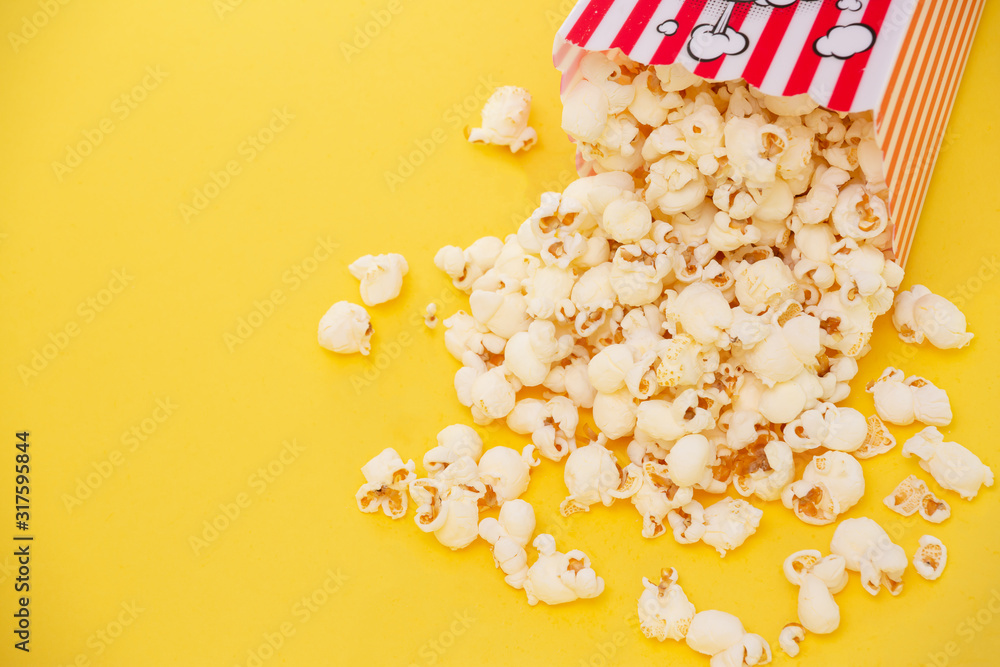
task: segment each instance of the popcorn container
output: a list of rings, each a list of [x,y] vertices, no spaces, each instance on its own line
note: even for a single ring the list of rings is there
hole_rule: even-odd
[[[632,60],[645,65],[681,65],[691,73],[711,81],[744,80],[764,93],[776,96],[807,95],[820,105],[834,112],[872,112],[876,142],[881,152],[889,203],[892,251],[898,264],[905,265],[938,152],[985,0],[920,1],[916,0],[580,0],[555,36],[553,64],[562,72],[561,92],[564,96],[580,78],[579,65],[586,52],[618,49]]]

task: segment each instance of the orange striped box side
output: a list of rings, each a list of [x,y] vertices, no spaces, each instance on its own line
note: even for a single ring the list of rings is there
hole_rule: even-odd
[[[911,22],[882,102],[876,112],[877,138],[885,156],[886,178],[890,193],[890,211],[894,221],[893,246],[897,260],[904,266],[909,253],[934,164],[940,149],[959,83],[986,0],[952,0],[948,2],[932,2],[925,0],[919,4]]]

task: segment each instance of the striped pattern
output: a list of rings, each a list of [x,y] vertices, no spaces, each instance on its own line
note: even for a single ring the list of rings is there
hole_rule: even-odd
[[[619,48],[635,60],[648,64],[680,64],[703,77],[715,80],[744,79],[770,95],[807,93],[821,105],[840,111],[874,111],[878,144],[883,148],[893,227],[893,248],[897,261],[905,265],[942,139],[985,0],[866,0],[861,12],[840,11],[835,0],[802,0],[786,8],[769,8],[738,1],[735,7],[725,0],[580,0],[556,36],[553,62],[563,74],[561,89],[563,93],[580,79],[578,64],[586,51]],[[731,11],[727,25],[748,36],[751,46],[743,52],[708,61],[696,61],[684,46],[695,25],[716,23],[725,11]],[[845,60],[818,57],[811,47],[814,41],[833,26],[862,22],[879,32],[873,48]],[[662,35],[656,28],[668,20],[677,21],[674,35]]]
[[[932,172],[956,95],[957,89],[986,0],[950,0],[946,2],[921,2],[905,38],[900,55],[881,103],[875,112],[878,143],[884,151],[887,181],[890,192],[890,213],[894,222],[893,247],[898,260],[903,264],[908,257]]]
[[[836,0],[803,0],[785,7],[763,6],[748,0],[581,0],[559,32],[561,40],[590,51],[618,48],[634,60],[649,64],[680,63],[703,78],[714,80],[744,79],[769,94],[780,95],[810,94],[818,103],[839,111],[869,110],[876,107],[905,31],[888,30],[876,40],[876,46],[844,60],[833,57],[821,57],[814,49],[814,43],[835,27],[862,22],[878,32],[886,16],[904,17],[904,28],[916,4],[913,0],[866,0],[862,11],[841,11]],[[746,50],[706,60],[696,59],[690,50],[704,38],[706,26],[745,36],[750,41]],[[676,32],[666,35],[657,29],[667,21],[675,22]]]

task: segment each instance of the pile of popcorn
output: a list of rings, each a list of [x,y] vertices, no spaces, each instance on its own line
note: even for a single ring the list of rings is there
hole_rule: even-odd
[[[642,518],[642,536],[655,539],[668,532],[681,544],[704,542],[724,556],[755,534],[765,512],[747,500],[782,504],[808,525],[833,524],[865,495],[862,460],[889,452],[897,443],[885,423],[928,425],[901,447],[943,488],[970,500],[994,478],[977,456],[937,431],[953,419],[947,393],[927,380],[890,368],[868,385],[876,415],[836,405],[847,397],[877,319],[895,306],[892,321],[904,341],[957,349],[971,342],[964,316],[952,303],[921,286],[896,294],[904,273],[891,259],[886,185],[870,116],[829,112],[805,98],[772,98],[740,82],[710,83],[676,66],[642,66],[616,53],[589,53],[579,66],[582,76],[564,96],[563,128],[577,141],[585,175],[559,193],[544,193],[539,207],[513,234],[440,249],[434,261],[469,298],[469,309],[443,319],[445,347],[462,365],[453,379],[458,398],[479,426],[499,421],[532,440],[521,452],[500,445],[484,452],[482,440],[469,425],[448,425],[423,460],[424,476],[389,447],[362,468],[366,482],[357,493],[359,509],[401,519],[413,501],[417,526],[454,550],[484,538],[510,587],[524,590],[529,603],[557,604],[600,595],[605,585],[582,551],[560,552],[551,534],[535,534],[535,510],[520,498],[541,459],[563,463],[567,496],[558,509],[565,516],[617,502],[630,502]],[[806,632],[825,634],[837,629],[841,617],[834,596],[857,571],[867,592],[900,593],[908,558],[874,520],[855,517],[839,521],[827,556],[812,550],[792,554],[784,563],[785,576],[799,588],[798,622],[787,625],[778,640],[783,651],[795,656]],[[683,641],[719,666],[766,664],[771,646],[730,614],[713,610],[696,613],[670,569],[655,583],[645,579],[638,607],[643,633],[650,638]],[[469,139],[521,149],[535,143],[527,124],[530,95],[511,87],[499,89],[483,111],[483,125]],[[365,309],[340,301],[320,323],[320,343],[336,352],[368,352],[373,329]],[[369,306],[397,296],[407,264],[399,255],[365,256],[350,266]],[[884,502],[892,511],[938,523],[950,517],[950,506],[912,474]],[[912,561],[921,577],[938,578],[946,562],[945,546],[926,535]],[[720,496],[709,505],[694,498],[696,492]],[[589,409],[597,434],[582,421]],[[539,554],[529,566],[528,542]],[[480,515],[499,507],[498,517]]]

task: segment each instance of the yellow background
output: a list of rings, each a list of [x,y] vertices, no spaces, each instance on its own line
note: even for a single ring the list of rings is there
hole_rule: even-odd
[[[45,1],[11,0],[0,9],[3,165],[0,169],[0,274],[5,321],[0,348],[0,545],[0,665],[248,665],[273,633],[289,634],[264,665],[497,665],[708,664],[681,644],[646,641],[631,623],[641,578],[675,565],[689,598],[700,608],[729,610],[776,646],[777,631],[794,617],[796,591],[781,577],[780,561],[794,549],[827,547],[834,527],[808,527],[772,504],[758,533],[723,561],[709,548],[641,538],[639,517],[627,503],[562,520],[555,509],[564,494],[560,466],[543,462],[526,497],[537,507],[540,529],[556,532],[562,547],[585,549],[608,585],[600,598],[555,608],[533,607],[502,581],[483,542],[452,554],[406,520],[361,514],[354,505],[360,465],[387,445],[418,461],[442,426],[470,420],[451,389],[456,362],[444,352],[442,328],[426,330],[419,319],[426,303],[437,300],[446,316],[463,302],[430,262],[439,246],[512,232],[544,191],[567,184],[573,150],[559,127],[558,76],[549,63],[551,38],[570,2],[394,1],[338,2],[47,0],[59,9],[34,32],[24,27]],[[908,277],[942,293],[971,288],[964,306],[977,339],[960,353],[906,347],[883,321],[855,389],[893,360],[948,389],[957,417],[945,434],[971,447],[1000,473],[997,439],[998,281],[1000,202],[997,119],[1000,5],[990,2],[975,44],[908,268]],[[942,580],[927,583],[909,569],[903,595],[870,597],[853,578],[840,596],[843,624],[833,636],[806,639],[802,665],[911,665],[937,663],[996,665],[1000,621],[987,604],[1000,590],[997,489],[970,503],[946,493],[955,515],[940,527],[892,515],[880,501],[905,475],[921,471],[897,450],[866,464],[869,491],[850,516],[870,515],[891,530],[910,554],[925,531],[943,538],[951,557]],[[333,355],[316,346],[316,322],[333,301],[359,298],[345,265],[363,253],[403,252],[412,266],[400,299],[371,309],[376,334],[371,357]],[[32,432],[32,651],[28,657],[12,648],[13,433]],[[532,119],[541,143],[525,156],[466,144],[461,134],[485,99],[483,83],[525,85],[534,95]],[[239,171],[195,216],[183,211],[232,161]],[[385,179],[420,143],[431,153],[392,191]],[[103,126],[101,142],[68,173],[54,164]],[[384,25],[354,52],[343,48],[381,11]],[[481,430],[489,444],[522,445],[527,439],[498,428]],[[207,522],[227,523],[220,505],[240,514],[203,546]],[[268,137],[274,109],[293,117]],[[287,440],[305,449],[277,464]],[[870,413],[870,396],[859,391],[850,403]],[[271,141],[258,152],[243,143],[257,134]],[[156,399],[176,405],[159,424]],[[960,624],[979,613],[980,630]],[[143,442],[125,435],[146,428]]]

